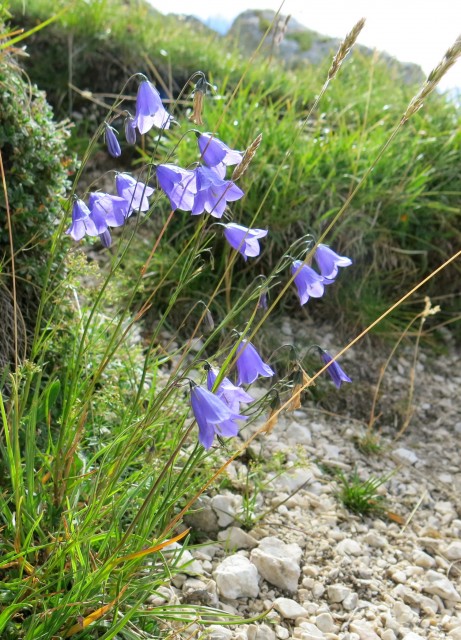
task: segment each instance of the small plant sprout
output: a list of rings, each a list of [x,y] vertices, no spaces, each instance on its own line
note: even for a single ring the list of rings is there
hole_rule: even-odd
[[[356,468],[349,479],[341,470],[336,473],[340,486],[339,490],[336,495],[339,500],[348,510],[357,515],[364,516],[375,514],[384,514],[386,511],[386,500],[379,492],[380,487],[389,480],[389,476],[383,477],[377,477],[371,476],[366,480],[361,480]]]

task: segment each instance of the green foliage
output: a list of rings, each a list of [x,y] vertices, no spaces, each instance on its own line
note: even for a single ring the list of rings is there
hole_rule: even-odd
[[[336,473],[340,486],[337,496],[340,501],[348,510],[357,515],[366,516],[374,514],[383,514],[386,509],[386,501],[383,495],[379,494],[379,489],[390,477],[377,477],[371,476],[366,480],[361,480],[356,468],[349,478],[341,471],[337,471]]]
[[[69,69],[75,86],[97,92],[118,93],[127,74],[144,70],[165,94],[175,98],[190,74],[201,68],[218,87],[216,93],[210,91],[205,102],[205,130],[214,131],[232,148],[244,148],[261,132],[264,139],[241,185],[246,192],[245,199],[232,208],[236,221],[270,228],[260,269],[270,269],[294,240],[310,231],[319,236],[340,208],[377,155],[416,90],[402,81],[399,68],[381,59],[354,53],[345,63],[338,77],[332,83],[318,111],[300,128],[324,80],[330,60],[319,66],[299,66],[293,71],[284,68],[274,60],[256,56],[251,64],[225,39],[197,24],[160,15],[143,2],[93,2],[71,6],[59,23],[31,41],[37,54],[30,58],[28,71],[61,108],[70,101],[94,120],[95,115],[81,99],[68,91]],[[443,96],[434,94],[407,124],[375,168],[325,242],[353,258],[354,266],[341,280],[341,288],[330,289],[323,300],[311,306],[321,314],[334,312],[347,320],[348,327],[361,328],[444,260],[461,239],[458,222],[461,181],[458,170],[461,152],[460,110]],[[461,303],[456,286],[461,267],[455,264],[423,290],[435,300],[443,299],[443,322],[455,317]],[[26,4],[26,20],[48,17],[59,6],[49,0]],[[178,149],[178,162],[184,166],[198,158],[194,134],[188,134]],[[188,215],[175,219],[175,244],[179,253],[188,237]],[[181,104],[174,113],[183,124],[169,133],[169,147],[172,151],[190,126],[181,118],[184,108]],[[249,284],[246,268],[233,270],[232,286],[237,289]],[[402,310],[380,329],[389,332],[405,320]],[[213,267],[222,273],[227,255],[221,251]],[[21,21],[22,2],[12,2],[16,21]],[[198,277],[191,293],[203,290],[203,280]],[[230,104],[229,99],[243,73],[243,82]],[[157,162],[165,150],[164,146],[152,159]],[[50,64],[57,70],[50,76]]]
[[[0,149],[2,154],[13,240],[18,310],[24,322],[24,333],[30,332],[34,326],[37,307],[48,266],[48,258],[56,228],[62,217],[63,199],[69,186],[68,173],[71,164],[66,147],[68,133],[65,126],[56,124],[50,107],[46,102],[44,93],[28,83],[23,73],[11,57],[6,54],[0,61]],[[0,188],[0,209],[2,220],[0,228],[0,262],[2,269],[0,285],[3,291],[11,290],[11,250],[7,218],[7,205],[3,188]],[[4,345],[11,341],[12,327],[2,324],[2,361],[5,365],[11,355],[6,355]],[[5,293],[1,294],[2,315],[6,316],[12,302]],[[56,255],[56,267],[61,256]]]

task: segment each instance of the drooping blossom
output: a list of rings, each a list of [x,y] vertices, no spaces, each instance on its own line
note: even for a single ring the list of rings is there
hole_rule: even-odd
[[[97,214],[103,216],[108,226],[113,227],[123,226],[128,216],[129,206],[127,200],[122,197],[100,192],[94,192],[89,194],[89,207],[93,216]]]
[[[294,282],[296,286],[301,305],[306,304],[310,297],[320,298],[324,292],[324,285],[327,284],[322,276],[309,266],[304,264],[299,260],[295,260],[291,267],[291,272],[294,277]]]
[[[115,158],[121,156],[121,148],[119,142],[117,138],[115,129],[105,122],[105,139],[108,151],[111,156]]]
[[[246,420],[247,417],[234,412],[230,408],[223,400],[213,393],[191,382],[191,404],[194,416],[197,422],[199,430],[199,442],[208,450],[212,445],[215,435],[219,435],[227,437],[232,437],[238,434],[239,427],[236,420]]]
[[[244,339],[237,348],[237,358],[236,363],[238,375],[237,385],[253,383],[259,376],[266,377],[272,377],[275,373],[270,366],[263,361],[252,343]]]
[[[233,412],[239,413],[240,409],[240,403],[252,403],[255,399],[244,390],[241,387],[234,385],[226,376],[220,383],[217,389],[213,390],[215,394],[222,399]],[[212,391],[219,372],[216,368],[209,367],[207,375],[207,387],[209,391]]]
[[[137,127],[141,134],[145,134],[154,126],[160,129],[168,129],[170,125],[171,117],[163,106],[162,101],[158,92],[152,83],[148,81],[143,81],[139,86],[137,95],[136,106],[136,111],[134,119],[134,126]]]
[[[125,137],[128,144],[132,145],[136,143],[136,125],[133,116],[130,114],[128,114],[125,119],[124,124]]]
[[[119,173],[116,177],[116,187],[118,195],[126,200],[128,204],[128,216],[133,210],[142,211],[147,211],[149,208],[148,196],[149,198],[155,190],[142,182],[138,181],[130,175],[126,173]]]
[[[255,229],[251,229],[235,223],[230,223],[225,225],[224,235],[229,243],[233,248],[241,253],[245,260],[249,257],[257,257],[260,253],[260,248],[258,240],[268,235],[268,230]]]
[[[224,212],[227,202],[239,200],[245,193],[230,180],[223,180],[214,169],[203,166],[199,166],[195,171],[196,175],[197,193],[194,199],[194,203],[191,211],[193,215],[198,215],[206,211],[216,218],[221,218]]]
[[[339,267],[346,267],[352,265],[352,260],[349,258],[344,256],[340,256],[327,246],[323,244],[319,244],[314,254],[314,258],[319,268],[321,275],[328,280],[332,280],[337,276]]]
[[[185,211],[191,211],[194,205],[194,202],[197,191],[197,183],[195,171],[187,170],[171,164],[164,164],[157,166],[156,171],[157,179],[160,186],[169,199],[173,211],[179,209]]]
[[[70,226],[65,232],[67,234],[77,241],[81,240],[85,235],[93,236],[97,236],[103,233],[108,228],[104,218],[98,215],[94,216],[82,199],[76,199],[73,205],[72,212],[72,222]]]
[[[319,347],[320,356],[322,360],[325,364],[331,363],[326,370],[330,376],[333,382],[338,389],[340,388],[343,382],[352,382],[352,381],[343,370],[340,366],[336,360],[332,362],[332,356],[326,351],[320,348]]]
[[[198,144],[203,162],[209,167],[219,167],[219,173],[220,177],[224,177],[226,167],[239,164],[243,157],[243,152],[230,149],[226,144],[211,134],[207,133],[203,134],[198,134]]]
[[[101,242],[104,247],[108,248],[111,246],[112,242],[112,238],[109,229],[106,229],[103,233],[99,234],[99,237]]]

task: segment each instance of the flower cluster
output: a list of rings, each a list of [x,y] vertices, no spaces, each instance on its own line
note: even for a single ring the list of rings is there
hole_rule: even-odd
[[[76,198],[72,210],[72,222],[65,233],[71,236],[74,240],[79,241],[86,235],[100,238],[102,243],[108,248],[111,244],[110,228],[119,227],[125,224],[128,217],[135,211],[147,211],[149,207],[148,197],[152,195],[154,189],[137,180],[127,173],[119,173],[115,179],[117,195],[99,192],[90,193],[87,206],[83,200]]]
[[[168,199],[172,209],[188,212],[195,216],[207,213],[218,220],[222,218],[230,202],[239,201],[245,193],[235,182],[245,171],[261,141],[261,136],[244,152],[232,149],[213,134],[195,131],[200,159],[189,168],[183,168],[171,163],[158,164],[154,169],[158,186]],[[241,411],[240,405],[252,403],[255,399],[241,386],[254,384],[258,377],[272,377],[276,373],[261,357],[252,343],[243,338],[236,347],[236,384],[222,375],[218,369],[208,366],[206,388],[191,382],[191,407],[199,429],[199,441],[207,450],[211,447],[216,435],[229,437],[236,436],[239,430],[239,422],[249,419]],[[118,173],[115,179],[116,195],[96,192],[89,194],[88,204],[76,197],[72,209],[72,222],[66,233],[77,241],[86,236],[98,236],[107,248],[111,243],[110,228],[122,227],[133,212],[146,212],[150,209],[149,198],[155,190],[127,173]],[[340,256],[325,244],[317,244],[314,256],[318,271],[304,261],[295,258],[291,265],[291,273],[301,304],[306,304],[311,297],[319,298],[324,294],[325,286],[332,284],[337,276],[340,268],[353,264],[348,257]],[[138,89],[135,115],[126,112],[124,127],[127,144],[136,144],[136,130],[143,136],[153,127],[162,130],[169,129],[173,117],[165,110],[160,95],[152,83],[144,78]],[[220,223],[226,240],[232,249],[240,253],[245,261],[260,255],[260,241],[268,235],[268,230],[246,227],[235,222]],[[337,388],[344,382],[351,381],[331,355],[319,347],[320,357]],[[109,154],[117,158],[122,154],[117,132],[110,123],[104,122],[104,136]],[[261,308],[267,309],[266,291],[262,292],[259,304]],[[228,167],[236,166],[230,179],[226,177]],[[201,125],[201,111],[192,116]]]

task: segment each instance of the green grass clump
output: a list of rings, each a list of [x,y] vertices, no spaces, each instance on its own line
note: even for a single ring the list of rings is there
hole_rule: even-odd
[[[378,477],[370,476],[366,481],[361,479],[356,469],[349,478],[341,470],[336,473],[340,486],[337,496],[338,500],[343,504],[345,508],[357,515],[364,516],[375,514],[383,514],[386,510],[386,502],[385,497],[379,494],[379,488],[390,478],[386,477]]]

